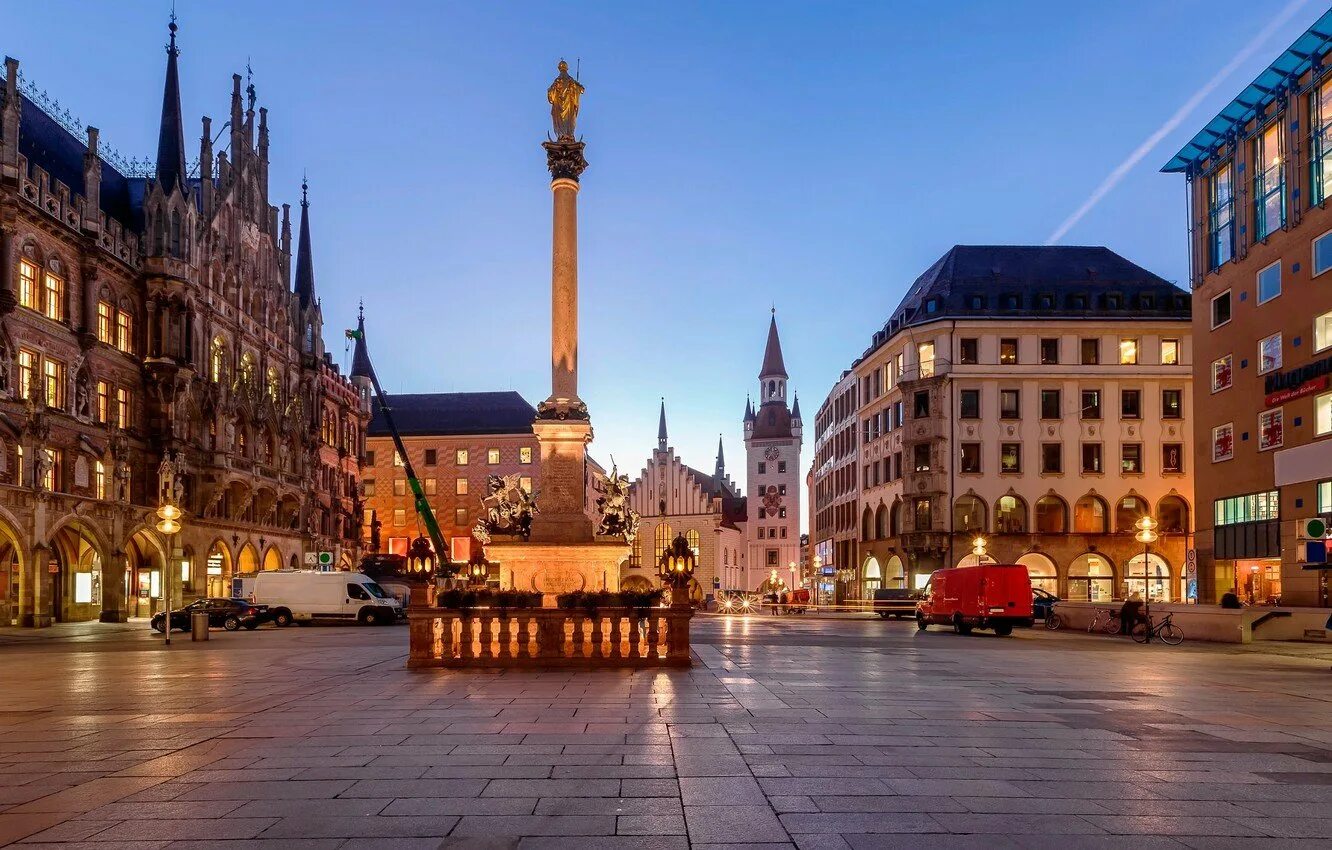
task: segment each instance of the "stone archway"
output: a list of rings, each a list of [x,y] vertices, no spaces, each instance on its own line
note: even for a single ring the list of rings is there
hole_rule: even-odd
[[[123,579],[127,602],[126,607],[129,617],[150,617],[161,607],[164,569],[167,562],[167,554],[156,535],[145,526],[138,529],[130,535],[125,549],[126,557],[126,567]],[[179,575],[170,584],[174,592],[179,589]]]
[[[6,511],[0,514],[0,626],[22,625],[25,612],[24,599],[31,597],[30,585],[33,579],[24,569],[27,558],[14,525],[9,518]]]
[[[266,551],[263,558],[262,567],[264,571],[275,571],[283,569],[282,557],[276,546],[270,546]]]
[[[252,575],[258,572],[260,567],[259,555],[253,544],[247,542],[240,550],[237,560],[237,574],[243,576]]]
[[[872,599],[875,591],[883,586],[883,572],[879,561],[872,555],[867,555],[861,569],[862,588],[861,599]]]
[[[99,619],[103,608],[103,582],[111,578],[109,561],[103,535],[87,517],[69,516],[56,523],[49,535],[45,563],[37,564],[35,578],[42,591],[34,606],[35,621],[40,623],[81,622]]]
[[[1026,567],[1032,586],[1058,596],[1058,577],[1056,565],[1048,556],[1038,552],[1028,552],[1017,559],[1018,564]]]
[[[209,597],[231,597],[231,580],[234,574],[234,567],[231,553],[224,541],[219,538],[212,543],[205,560],[206,592]]]

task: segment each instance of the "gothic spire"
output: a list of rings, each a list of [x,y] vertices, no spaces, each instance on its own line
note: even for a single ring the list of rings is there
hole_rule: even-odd
[[[775,308],[773,308],[762,367],[759,378],[775,377],[787,378],[778,332],[775,320]]]
[[[719,484],[725,477],[725,468],[723,444],[721,435],[719,434],[718,448],[714,476]]]
[[[746,406],[744,417],[744,421],[749,422],[755,420],[755,414],[753,409],[751,397],[747,395]]]
[[[174,10],[169,23],[170,40],[166,49],[168,57],[160,125],[156,164],[156,179],[164,194],[170,194],[179,185],[184,192],[184,182],[187,173],[180,96],[180,90],[177,58],[180,52],[176,45],[177,26]]]
[[[301,216],[295,277],[295,291],[299,298],[300,308],[305,309],[314,301],[314,281],[308,207],[308,183],[303,178],[302,187]]]
[[[794,397],[794,402],[792,410],[792,419],[797,421],[801,419],[798,396],[798,392]]]
[[[355,339],[355,343],[350,373],[350,377],[371,378],[371,367],[365,343],[364,312],[362,304],[358,311],[358,319],[357,328],[353,335]]]
[[[668,440],[665,410],[663,397],[661,401],[660,415],[659,418],[658,439],[659,449],[663,451],[667,450]]]

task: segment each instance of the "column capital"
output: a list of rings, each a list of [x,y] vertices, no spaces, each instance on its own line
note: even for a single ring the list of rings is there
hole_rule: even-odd
[[[555,181],[565,178],[577,182],[581,174],[586,168],[588,164],[583,155],[585,143],[572,141],[560,141],[556,142],[546,141],[541,144],[547,153],[548,168]]]

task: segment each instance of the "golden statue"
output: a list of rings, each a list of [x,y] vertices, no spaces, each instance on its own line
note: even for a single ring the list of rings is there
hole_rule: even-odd
[[[561,60],[558,65],[559,74],[548,88],[548,100],[551,105],[552,122],[557,140],[573,140],[576,121],[579,108],[579,99],[585,88],[575,79],[567,73],[567,62]]]

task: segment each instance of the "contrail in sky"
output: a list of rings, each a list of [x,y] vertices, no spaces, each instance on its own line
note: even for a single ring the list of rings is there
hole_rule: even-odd
[[[1058,242],[1122,180],[1126,174],[1148,154],[1196,108],[1198,104],[1266,42],[1275,31],[1289,20],[1308,0],[1292,0],[1248,43],[1223,67],[1198,90],[1164,123],[1136,148],[1104,180],[1072,215],[1067,218],[1047,239],[1046,244],[1052,245]]]

